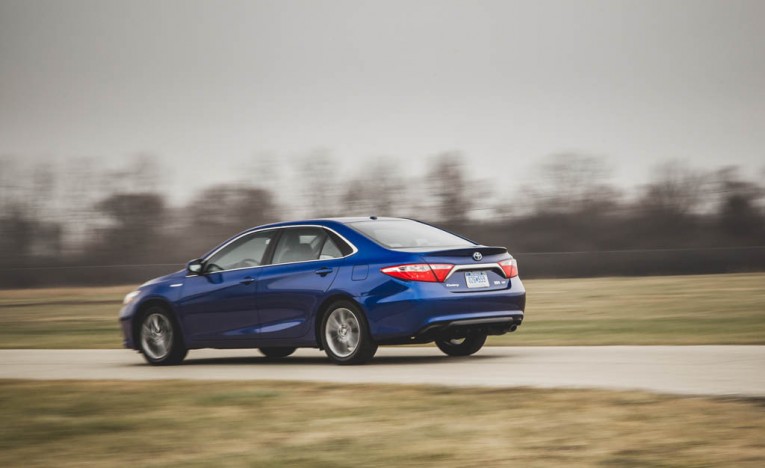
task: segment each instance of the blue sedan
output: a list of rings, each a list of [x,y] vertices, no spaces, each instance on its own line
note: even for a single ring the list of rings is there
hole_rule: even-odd
[[[283,358],[293,353],[297,347],[323,348],[330,360],[338,364],[360,364],[372,359],[379,345],[409,344],[434,342],[448,356],[468,356],[480,350],[488,336],[515,331],[524,318],[525,289],[518,275],[517,263],[504,247],[487,247],[433,226],[410,219],[369,217],[325,219],[271,224],[250,229],[231,238],[198,259],[190,261],[183,270],[147,282],[125,297],[120,319],[126,348],[138,350],[150,365],[180,364],[190,348],[257,348],[268,358]]]

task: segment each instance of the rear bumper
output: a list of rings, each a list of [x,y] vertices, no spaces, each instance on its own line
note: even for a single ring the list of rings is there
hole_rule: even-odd
[[[481,318],[471,319],[465,319],[434,323],[421,330],[417,335],[424,336],[433,333],[440,333],[442,334],[452,332],[459,334],[466,332],[479,331],[489,334],[502,334],[512,330],[522,324],[523,318],[523,313],[502,317]]]
[[[525,290],[520,280],[516,276],[507,289],[466,293],[456,293],[446,290],[441,283],[389,283],[375,290],[381,294],[365,296],[359,300],[365,310],[373,339],[381,344],[412,343],[433,341],[437,337],[454,332],[479,331],[491,334],[501,334],[511,330],[513,326],[517,327],[523,321],[526,295]]]
[[[500,335],[514,331],[523,323],[523,312],[518,312],[507,315],[481,318],[473,318],[438,321],[424,327],[411,336],[380,340],[379,344],[404,344],[427,343],[439,339],[445,339],[463,337],[471,334],[480,333],[490,335]]]

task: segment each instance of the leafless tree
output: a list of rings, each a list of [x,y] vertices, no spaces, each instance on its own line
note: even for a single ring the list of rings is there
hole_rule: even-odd
[[[246,186],[217,185],[204,190],[189,203],[188,207],[184,210],[187,215],[186,220],[186,230],[193,234],[189,239],[189,243],[197,250],[203,250],[213,246],[222,240],[242,230],[270,222],[275,220],[275,207],[271,193],[264,189]]]
[[[130,157],[124,166],[116,170],[111,171],[102,179],[109,184],[110,189],[122,193],[138,193],[155,192],[160,189],[161,177],[161,170],[158,159],[155,155],[148,153],[140,153]]]
[[[607,181],[611,174],[611,169],[603,158],[575,153],[561,153],[549,156],[538,166],[533,184],[525,185],[522,190],[528,198],[531,205],[536,213],[580,213],[588,211],[601,210],[611,207],[618,198],[619,194]]]
[[[710,175],[694,169],[682,161],[669,161],[655,167],[652,181],[645,186],[641,197],[638,202],[639,207],[648,214],[663,219],[681,219],[696,212],[704,201],[704,195],[709,192]]]
[[[356,177],[350,180],[345,191],[343,211],[347,214],[389,216],[399,216],[412,201],[408,199],[408,195],[406,180],[396,164],[388,159],[380,159],[363,167],[361,173]]]
[[[765,188],[753,182],[744,180],[740,176],[736,167],[726,167],[717,172],[716,177],[720,195],[718,212],[720,230],[729,236],[738,239],[750,239],[755,242],[765,238],[765,214],[759,206],[759,202],[765,194]]]
[[[161,237],[161,228],[166,217],[166,208],[163,196],[157,193],[143,193],[113,194],[97,205],[97,209],[111,221],[111,225],[100,230],[100,244],[98,248],[99,253],[111,261],[126,263],[133,263],[142,259],[151,259],[164,243]]]
[[[318,149],[311,152],[301,160],[297,173],[299,180],[298,186],[303,186],[303,207],[308,216],[322,217],[336,215],[340,212],[338,202],[344,185],[338,172],[339,167],[329,151],[324,149]]]
[[[439,155],[434,158],[427,176],[429,190],[428,194],[434,204],[435,217],[442,222],[449,225],[462,225],[466,223],[472,206],[470,195],[470,183],[467,177],[461,153],[457,152],[447,152]]]

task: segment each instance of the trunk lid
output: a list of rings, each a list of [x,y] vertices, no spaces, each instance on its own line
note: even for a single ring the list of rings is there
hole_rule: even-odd
[[[505,277],[503,271],[499,266],[498,262],[512,258],[505,247],[479,246],[467,248],[443,249],[420,252],[424,260],[430,264],[450,264],[455,265],[449,275],[442,283],[445,288],[454,293],[468,293],[506,289],[510,287],[511,279]]]

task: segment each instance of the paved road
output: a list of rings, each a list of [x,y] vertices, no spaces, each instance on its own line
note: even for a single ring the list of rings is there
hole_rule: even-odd
[[[331,365],[318,350],[300,350],[294,355],[278,362],[263,359],[256,350],[198,350],[190,352],[183,366],[158,368],[145,365],[139,354],[126,350],[0,350],[0,378],[25,379],[116,379],[137,380],[170,379],[219,380],[291,380],[349,383],[393,383],[504,387],[522,386],[543,387],[634,389],[681,394],[765,396],[765,346],[603,346],[599,347],[487,347],[470,358],[447,358],[434,347],[403,347],[381,348],[372,363],[364,366],[347,367]]]

